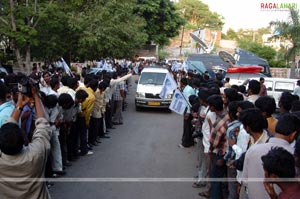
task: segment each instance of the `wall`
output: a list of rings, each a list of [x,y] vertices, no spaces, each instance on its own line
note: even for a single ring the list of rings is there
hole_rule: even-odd
[[[290,78],[290,68],[270,68],[272,76],[273,77],[279,77],[286,78]],[[295,72],[295,78],[300,79],[300,69],[297,69],[296,67]]]

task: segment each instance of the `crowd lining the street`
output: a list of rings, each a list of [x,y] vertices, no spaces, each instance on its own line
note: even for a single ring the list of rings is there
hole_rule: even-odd
[[[196,74],[191,71],[173,71],[174,78],[178,83],[183,93],[189,100],[190,106],[185,110],[182,140],[178,147],[187,148],[196,145],[199,163],[196,182],[191,185],[196,188],[203,187],[203,191],[199,193],[200,196],[215,199],[227,198],[232,199],[244,198],[257,199],[269,198],[274,199],[299,198],[300,194],[299,175],[299,161],[300,145],[299,141],[300,119],[299,96],[287,92],[283,92],[279,101],[279,113],[275,114],[276,106],[275,99],[268,95],[263,80],[249,80],[247,89],[243,86],[230,85],[230,78],[223,82],[223,76],[217,73],[215,78],[209,77],[208,73]],[[0,90],[0,178],[0,198],[50,198],[48,188],[52,185],[39,180],[34,180],[46,177],[57,177],[65,175],[67,168],[81,156],[93,154],[93,148],[108,137],[108,130],[123,124],[122,112],[126,106],[126,82],[132,75],[129,68],[115,64],[113,73],[103,71],[94,75],[90,74],[76,75],[65,75],[60,67],[55,67],[38,71],[37,65],[33,65],[31,75],[17,74],[1,75]],[[16,182],[14,178],[33,179],[33,180]],[[147,67],[147,64],[139,66]]]
[[[92,149],[109,137],[107,132],[124,123],[122,113],[126,107],[126,94],[128,90],[128,85],[132,72],[128,66],[113,63],[109,66],[114,70],[110,72],[104,70],[95,74],[84,73],[80,75],[71,73],[67,75],[63,68],[54,66],[39,68],[38,64],[33,65],[31,74],[27,75],[21,73],[1,74],[0,89],[0,192],[0,198],[50,198],[48,189],[54,184],[42,179],[64,176],[68,168],[81,156],[91,155],[95,152]]]
[[[198,196],[214,199],[243,199],[247,198],[254,199],[300,199],[299,171],[300,141],[299,137],[300,127],[300,117],[299,96],[294,93],[283,92],[279,100],[279,106],[277,110],[275,100],[272,96],[268,96],[264,82],[264,78],[249,81],[247,86],[230,85],[230,79],[223,80],[222,75],[218,72],[214,78],[210,78],[207,73],[202,75],[193,73],[193,71],[174,73],[174,79],[178,81],[183,94],[189,99],[190,106],[186,110],[184,114],[183,134],[181,142],[178,146],[182,148],[188,148],[196,145],[199,163],[196,182],[191,185],[195,188],[202,188]]]

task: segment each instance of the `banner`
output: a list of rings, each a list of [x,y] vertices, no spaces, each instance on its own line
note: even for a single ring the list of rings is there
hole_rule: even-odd
[[[178,61],[175,61],[172,63],[171,70],[174,71],[178,72],[182,65],[183,64],[176,62]]]
[[[167,73],[165,79],[163,83],[162,89],[159,96],[160,96],[161,99],[163,99],[167,98],[167,95],[171,93],[177,88],[177,84],[173,77],[172,77],[170,73]]]
[[[104,60],[102,68],[104,68],[102,69],[108,71],[108,67],[109,67],[106,61],[107,60]]]
[[[187,74],[188,70],[188,66],[187,61],[184,61],[182,65],[181,66],[181,70],[185,71]]]
[[[73,76],[72,75],[71,71],[69,67],[63,58],[61,56],[61,61],[64,69],[67,75],[68,74],[69,76]]]
[[[176,89],[172,99],[172,101],[169,107],[169,109],[178,114],[183,115],[185,110],[188,105],[186,101],[186,100],[181,92],[177,89]]]

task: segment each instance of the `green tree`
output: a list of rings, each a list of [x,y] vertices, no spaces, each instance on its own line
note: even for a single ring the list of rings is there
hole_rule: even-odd
[[[42,0],[37,3],[37,1],[29,0],[22,4],[16,4],[15,1],[11,0],[0,4],[0,31],[8,40],[15,52],[18,65],[22,66],[24,56],[26,59],[27,70],[29,70],[31,57],[47,60],[52,60],[62,56],[67,57],[70,61],[70,57],[83,60],[100,58],[110,56],[118,58],[122,57],[130,57],[134,54],[134,50],[142,45],[146,42],[147,35],[144,29],[146,24],[144,19],[134,14],[133,10],[136,6],[135,0],[113,0],[109,1],[69,0],[60,1],[52,0]]]
[[[81,55],[85,55],[85,59],[95,59],[101,57],[114,57],[119,58],[130,57],[133,55],[136,48],[141,46],[145,43],[147,36],[146,32],[144,31],[145,23],[145,19],[133,14],[136,4],[131,0],[123,0],[119,1],[115,0],[110,1],[102,0],[101,1],[93,2],[90,5],[85,2],[82,2],[75,7],[76,12],[71,13],[74,15],[69,18],[69,24],[72,31],[79,32],[81,33],[78,41],[79,46],[76,50],[76,54]]]
[[[229,28],[226,33],[226,36],[228,40],[237,40],[238,39],[238,35],[237,34],[233,29]]]
[[[184,20],[181,18],[180,13],[176,8],[173,3],[169,0],[137,0],[137,5],[134,13],[144,18],[147,24],[144,31],[148,34],[147,44],[153,42],[162,46],[169,44],[169,39],[174,37],[179,34],[180,27],[184,24]]]
[[[27,70],[29,71],[30,64],[31,58],[31,46],[37,44],[37,37],[36,39],[37,32],[35,28],[38,23],[39,14],[41,13],[42,8],[38,9],[37,1],[33,1],[19,2],[11,0],[7,1],[2,1],[1,7],[0,18],[0,29],[2,33],[9,41],[11,47],[15,53],[18,65],[22,70],[23,66],[22,54],[25,60]],[[43,7],[47,5],[46,1],[41,1],[40,6]]]
[[[36,27],[38,33],[37,37],[38,41],[38,45],[34,46],[32,49],[32,56],[39,60],[43,60],[46,62],[50,62],[61,57],[61,56],[72,53],[72,49],[77,49],[78,47],[77,42],[79,38],[80,32],[72,31],[68,23],[69,18],[67,13],[71,13],[67,10],[70,10],[70,6],[66,5],[62,2],[60,4],[54,3],[50,4],[44,11],[43,15],[40,16],[39,21],[39,26]],[[66,59],[68,61],[70,60]]]
[[[198,0],[179,0],[178,4],[177,5],[178,9],[183,11],[184,9],[184,17],[189,23],[194,25],[196,29],[197,28],[207,28],[215,30],[222,30],[222,28],[224,24],[224,17],[214,12],[210,12],[208,5]]]
[[[285,22],[278,22],[275,24],[277,27],[277,31],[281,32],[280,33],[280,36],[292,42],[292,47],[289,48],[287,52],[286,56],[290,61],[291,59],[291,72],[290,76],[291,78],[295,78],[295,76],[296,56],[299,55],[300,49],[300,24],[299,11],[294,9],[290,9],[290,20]]]
[[[162,46],[168,43],[169,39],[177,35],[180,28],[185,21],[180,17],[180,13],[171,1],[167,0],[109,0],[111,1],[103,0],[94,1],[86,0],[28,0],[23,3],[17,2],[13,0],[8,0],[0,2],[0,25],[1,39],[6,39],[15,53],[18,66],[21,67],[25,58],[28,72],[30,67],[30,62],[33,57],[47,61],[51,61],[62,56],[67,60],[75,59],[80,60],[87,60],[98,59],[104,57],[114,57],[119,58],[132,57],[136,49],[142,46],[147,42],[154,42]]]

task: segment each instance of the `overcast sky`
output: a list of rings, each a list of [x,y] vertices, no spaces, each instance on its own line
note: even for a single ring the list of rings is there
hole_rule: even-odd
[[[235,30],[240,29],[238,28],[256,29],[264,27],[267,27],[270,21],[287,21],[290,13],[286,10],[280,10],[275,11],[274,9],[261,9],[261,3],[297,3],[297,10],[300,6],[299,0],[269,0],[271,1],[263,0],[201,0],[209,6],[211,11],[216,12],[221,15],[225,18],[225,25],[223,31],[224,33],[228,28],[232,28]]]

